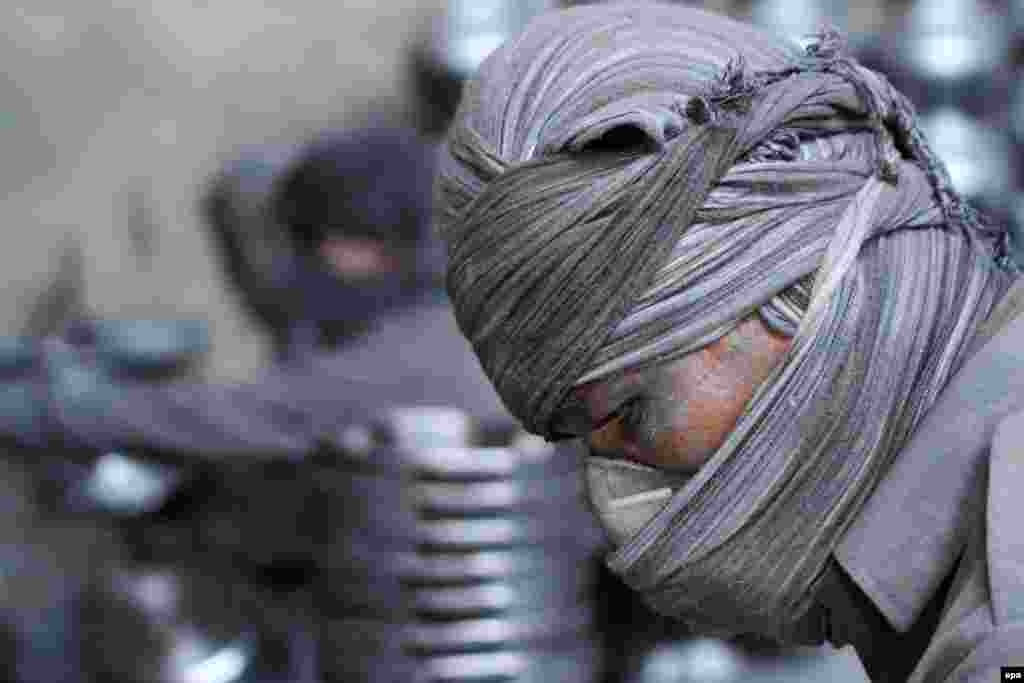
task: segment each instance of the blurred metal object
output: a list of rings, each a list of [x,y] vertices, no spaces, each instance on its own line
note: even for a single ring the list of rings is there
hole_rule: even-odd
[[[833,27],[844,32],[849,31],[849,23],[848,19],[849,7],[847,3],[836,0],[762,0],[753,4],[750,17],[753,22],[777,32],[803,48],[822,28]]]
[[[868,676],[851,645],[838,651],[829,645],[817,647],[800,647],[784,649],[772,656],[767,656],[750,653],[744,658],[746,665],[745,674],[739,679],[743,681],[770,683],[781,681],[788,683],[816,683],[820,681],[828,681],[832,683],[868,683]]]
[[[415,683],[445,681],[513,680],[519,683],[546,683],[556,681],[585,681],[594,680],[601,670],[602,653],[595,647],[579,647],[574,648],[543,650],[514,650],[429,657],[422,660]]]
[[[64,337],[72,346],[82,351],[89,351],[104,370],[114,376],[125,376],[143,379],[180,374],[209,350],[209,326],[205,321],[193,320],[126,319],[120,320],[102,319],[76,321],[68,326]]]
[[[116,515],[137,515],[155,511],[165,503],[182,479],[182,474],[179,469],[165,464],[149,462],[117,452],[110,452],[97,459],[90,474],[84,483],[84,492],[99,509]]]
[[[1008,91],[1017,80],[1012,72],[1013,34],[1007,16],[996,5],[982,0],[913,0],[901,20],[879,37],[873,52],[862,59],[866,65],[883,73],[924,113],[942,107],[953,107],[1000,128],[1005,128],[1009,105]]]
[[[510,649],[515,650],[536,645],[539,649],[532,655],[541,657],[558,642],[570,642],[573,636],[590,630],[594,624],[593,610],[585,605],[571,608],[540,610],[493,618],[423,621],[408,623],[352,617],[344,617],[331,621],[331,638],[336,646],[348,648],[351,657],[388,651],[412,653],[425,658],[454,654],[490,651],[496,653]],[[575,647],[586,647],[588,641],[574,641]]]
[[[567,449],[577,445],[571,442],[564,447],[560,448],[540,436],[531,434],[520,428],[513,437],[510,443],[510,447],[519,453],[521,457],[530,462],[546,462],[560,453],[565,457]]]
[[[338,435],[338,445],[344,453],[358,461],[366,459],[371,453],[375,443],[372,430],[365,425],[357,424],[344,427]]]
[[[12,379],[22,377],[33,368],[37,367],[42,357],[42,351],[38,342],[31,338],[12,336],[0,336],[0,379]]]
[[[504,615],[500,617],[476,619],[463,619],[451,621],[423,621],[413,625],[407,634],[405,644],[414,651],[430,654],[478,650],[489,647],[507,647],[522,644],[549,642],[580,635],[593,628],[595,619],[592,607],[586,604],[573,607],[548,609]]]
[[[318,479],[339,513],[327,547],[322,600],[328,615],[322,639],[325,679],[353,681],[404,680],[417,681],[501,680],[590,682],[601,668],[596,639],[596,551],[600,541],[593,516],[582,501],[582,470],[578,451],[526,439],[516,427],[481,426],[459,411],[431,407],[390,411],[374,424],[370,438],[350,430],[337,438],[357,448],[356,456],[330,459]]]
[[[472,75],[487,56],[507,40],[521,32],[534,16],[556,5],[549,0],[448,0],[445,15],[434,47],[436,60],[446,65],[449,70],[461,78],[467,78]]]
[[[241,637],[243,626],[238,615],[215,600],[208,577],[173,567],[118,567],[101,580],[90,595],[88,638],[89,656],[94,675],[111,676],[126,683],[185,683],[189,681],[205,681],[201,678],[192,678],[204,672],[203,663]],[[236,675],[216,683],[236,683],[240,678]],[[203,615],[215,614],[216,623],[210,623]]]
[[[442,406],[413,406],[395,408],[388,412],[379,427],[379,437],[383,443],[394,447],[420,450],[425,448],[450,446],[457,447],[470,445],[473,439],[473,426],[469,416],[459,409]]]
[[[1018,87],[1012,61],[1019,50],[1015,48],[1012,24],[1004,8],[985,0],[912,0],[901,23],[881,38],[867,65],[884,73],[915,105],[919,114],[919,123],[932,149],[945,162],[956,190],[995,225],[1013,223],[1013,198],[1021,183],[1020,160],[1007,129],[1013,130],[1013,105],[1010,93]],[[1011,240],[1010,248],[1019,250],[1020,240]]]
[[[542,517],[522,517],[467,519],[445,519],[420,521],[417,528],[416,537],[422,547],[447,550],[482,550],[506,546],[531,545],[546,543],[569,544],[580,532],[582,527],[587,521],[582,514],[574,514],[566,509],[562,515],[546,515]]]
[[[910,8],[905,28],[900,37],[901,55],[922,77],[940,80],[959,80],[984,74],[1008,62],[1012,32],[1012,26],[1005,16],[992,4],[975,0],[916,0]]]
[[[410,600],[412,610],[417,614],[442,618],[472,618],[495,613],[555,606],[568,607],[579,603],[593,586],[593,582],[580,582],[575,585],[568,585],[557,576],[535,575],[516,579],[464,584],[452,586],[432,586],[412,588]]]
[[[921,125],[934,150],[946,164],[955,188],[967,198],[994,207],[1005,206],[1008,196],[1015,186],[1014,170],[1010,155],[1011,140],[1005,133],[971,116],[965,112],[951,107],[939,107],[922,116]]]
[[[734,647],[722,641],[702,638],[685,642],[657,645],[643,658],[641,666],[629,683],[737,683],[747,680],[748,666],[742,654]]]
[[[480,481],[525,478],[562,473],[575,469],[575,464],[568,457],[561,461],[557,459],[539,463],[525,458],[521,452],[511,448],[477,448],[426,446],[404,452],[399,456],[417,476],[424,479],[454,481]]]
[[[244,640],[225,644],[212,644],[197,634],[189,633],[176,642],[171,654],[167,679],[168,683],[242,683],[253,659],[252,645]]]
[[[542,509],[562,504],[561,497],[576,497],[582,501],[585,489],[579,476],[571,474],[538,481],[524,480],[471,482],[440,482],[424,481],[417,486],[415,492],[415,506],[428,514],[456,516],[491,514],[507,511]]]
[[[747,17],[754,23],[771,30],[801,47],[805,47],[825,30],[836,29],[842,33],[848,47],[857,56],[874,43],[878,34],[886,29],[893,19],[893,4],[882,0],[866,0],[856,3],[848,3],[837,0],[758,0],[750,4]]]
[[[130,683],[310,683],[300,660],[305,653],[295,652],[288,636],[274,630],[267,615],[275,611],[264,593],[240,581],[229,572],[214,571],[198,566],[117,566],[94,586],[88,600],[86,643],[91,674],[101,679]],[[302,620],[296,618],[296,626],[301,628]]]
[[[159,382],[186,377],[208,348],[208,328],[206,322],[182,320],[79,320],[68,325],[63,335],[43,339],[36,342],[37,351],[15,343],[8,343],[10,367],[23,367],[30,363],[39,368],[39,376],[34,379],[37,389],[8,382],[0,390],[0,400],[10,400],[13,404],[5,410],[8,419],[17,416],[24,424],[24,435],[37,435],[42,446],[49,436],[45,431],[53,426],[43,424],[45,411],[55,410],[65,424],[87,425],[109,416],[123,396],[123,386],[135,382]],[[14,410],[16,400],[21,400],[20,415]],[[31,438],[21,439],[31,443]]]
[[[23,442],[44,441],[43,417],[47,411],[45,388],[40,380],[44,354],[42,346],[36,339],[12,336],[0,336],[0,414],[4,419],[6,432],[21,436]]]
[[[525,549],[482,551],[455,553],[409,554],[399,557],[402,573],[409,581],[447,583],[452,582],[486,580],[504,580],[535,573],[544,573],[557,576],[562,575],[566,581],[581,581],[581,576],[594,570],[574,556],[565,556],[555,548],[523,548]]]
[[[93,329],[100,359],[110,367],[125,373],[173,371],[193,362],[209,349],[209,325],[203,320],[105,320],[95,322]]]

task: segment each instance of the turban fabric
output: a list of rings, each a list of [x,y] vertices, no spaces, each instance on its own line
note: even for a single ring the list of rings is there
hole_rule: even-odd
[[[458,321],[506,405],[530,430],[553,438],[552,420],[574,386],[691,352],[720,338],[751,314],[794,338],[790,352],[756,394],[725,443],[641,530],[609,556],[607,563],[657,609],[717,632],[757,631],[786,637],[809,606],[816,580],[841,533],[964,357],[975,332],[1015,276],[1005,256],[1007,232],[988,226],[958,197],[917,126],[913,107],[881,77],[845,55],[839,37],[827,32],[805,50],[730,19],[690,8],[650,3],[618,3],[553,12],[536,19],[521,36],[494,52],[469,84],[439,162],[437,226],[449,249],[448,286]]]

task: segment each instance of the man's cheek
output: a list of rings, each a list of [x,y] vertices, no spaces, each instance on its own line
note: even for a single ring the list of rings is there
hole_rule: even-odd
[[[658,434],[656,449],[657,459],[659,465],[670,469],[686,471],[695,471],[709,458],[713,451],[709,452],[700,446],[699,439],[696,444],[693,431],[678,429],[664,430]]]
[[[613,419],[606,424],[600,429],[590,433],[587,439],[588,445],[597,452],[610,454],[619,453],[623,445],[623,437],[622,424],[620,419]]]

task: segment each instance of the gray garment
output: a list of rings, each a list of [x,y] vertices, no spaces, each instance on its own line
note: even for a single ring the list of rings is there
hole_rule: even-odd
[[[55,430],[73,442],[94,449],[145,448],[215,457],[239,453],[302,457],[317,445],[318,440],[331,437],[347,424],[371,418],[380,411],[396,405],[441,405],[457,407],[482,420],[510,420],[464,338],[459,333],[449,306],[441,300],[390,312],[378,318],[364,336],[334,353],[313,355],[291,366],[276,366],[255,382],[235,385],[185,384],[118,386],[113,398],[97,409],[63,410],[54,407]]]
[[[1017,315],[971,358],[952,381],[836,549],[834,556],[897,631],[907,631],[915,622],[961,557],[936,633],[910,679],[914,682],[998,680],[999,666],[1024,665],[1024,535],[1018,521],[1024,517],[1024,373],[1024,316]],[[1019,313],[1020,284],[1009,297]]]

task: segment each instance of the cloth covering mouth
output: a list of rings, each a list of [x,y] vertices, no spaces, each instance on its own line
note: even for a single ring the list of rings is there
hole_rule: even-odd
[[[614,547],[619,547],[635,536],[669,501],[673,495],[689,477],[630,462],[592,456],[586,460],[586,473],[589,501]]]
[[[650,520],[617,526],[621,542],[607,563],[656,609],[707,631],[759,632],[781,638],[811,603],[817,581],[834,545],[963,359],[976,330],[1016,276],[1006,256],[1008,233],[984,222],[958,195],[918,126],[913,106],[882,77],[848,57],[838,34],[826,32],[803,53],[782,39],[718,15],[675,5],[617,2],[544,14],[487,60],[468,87],[439,162],[437,227],[449,246],[448,288],[459,323],[507,407],[532,431],[552,438],[553,417],[573,387],[646,365],[668,361],[712,343],[751,314],[794,339],[789,354],[757,392],[724,445],[697,474],[677,488]],[[626,509],[652,510],[654,501],[637,499]]]

